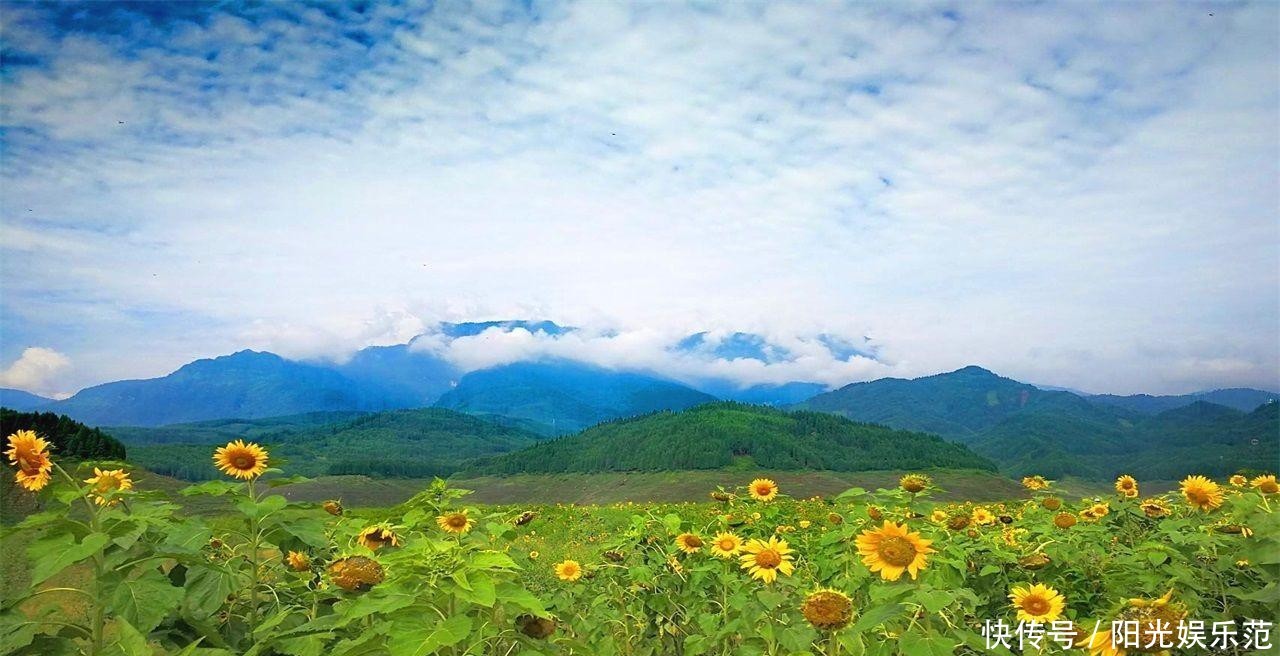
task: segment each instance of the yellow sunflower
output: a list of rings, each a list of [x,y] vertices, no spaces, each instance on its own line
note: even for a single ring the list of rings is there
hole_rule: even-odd
[[[344,511],[343,507],[340,501],[336,500],[328,500],[323,503],[322,508],[328,513],[334,516],[341,516]]]
[[[11,464],[17,467],[16,478],[17,483],[29,491],[39,491],[51,481],[52,462],[48,451],[49,443],[43,438],[38,437],[34,431],[20,430],[8,436],[9,449],[5,453]]]
[[[1248,479],[1243,475],[1239,474],[1235,474],[1229,478],[1229,482],[1232,486],[1239,487],[1243,487],[1248,484]]]
[[[979,525],[983,525],[990,524],[996,521],[995,515],[991,513],[991,511],[985,507],[976,507],[972,514],[972,523]]]
[[[470,531],[474,525],[474,520],[468,517],[468,511],[464,510],[463,511],[453,512],[438,516],[436,520],[437,525],[443,530],[450,533],[458,534],[462,534]]]
[[[1127,498],[1136,498],[1139,494],[1138,484],[1135,478],[1129,475],[1122,475],[1116,479],[1114,486],[1117,492],[1121,495]]]
[[[852,603],[850,598],[843,593],[835,590],[825,589],[814,592],[807,596],[801,607],[802,614],[812,627],[820,631],[836,631],[848,625],[852,617]]]
[[[946,511],[939,509],[933,511],[930,515],[930,520],[936,523],[944,523],[948,518]]]
[[[239,479],[252,479],[262,474],[267,468],[268,454],[263,448],[254,443],[247,443],[241,440],[236,440],[216,449],[213,460],[217,468],[226,474]]]
[[[1063,512],[1056,515],[1053,520],[1054,525],[1062,529],[1068,529],[1075,525],[1078,521],[1075,515],[1068,512]]]
[[[328,569],[331,579],[338,587],[351,592],[363,592],[382,582],[384,578],[384,571],[380,564],[370,558],[363,556],[352,556],[339,559],[331,564]]]
[[[1062,501],[1056,497],[1046,497],[1040,502],[1045,509],[1052,511],[1056,511],[1060,509],[1062,505]]]
[[[899,482],[901,489],[910,493],[917,493],[922,491],[930,484],[930,477],[920,474],[907,474],[901,478]]]
[[[310,569],[311,562],[309,557],[303,553],[295,551],[289,551],[286,557],[286,562],[290,569],[300,572],[306,571]]]
[[[1016,611],[1018,620],[1024,622],[1036,622],[1047,624],[1056,620],[1062,615],[1065,605],[1065,599],[1058,591],[1043,584],[1034,584],[1029,587],[1021,586],[1013,588],[1009,596]]]
[[[387,546],[396,547],[400,546],[400,537],[393,531],[391,527],[385,524],[380,524],[365,528],[359,535],[357,539],[360,544],[371,550],[376,550],[382,547]]]
[[[121,469],[113,470],[102,470],[96,467],[94,469],[95,476],[84,481],[92,487],[91,492],[95,502],[99,505],[115,505],[120,499],[107,499],[104,495],[113,491],[128,490],[133,488],[133,482],[128,473]]]
[[[682,552],[690,554],[697,553],[704,546],[704,542],[700,536],[692,533],[683,533],[676,537],[676,545]]]
[[[1250,484],[1253,488],[1257,489],[1260,493],[1268,495],[1273,495],[1280,491],[1280,484],[1278,484],[1276,475],[1264,475],[1253,478]]]
[[[771,583],[776,579],[779,572],[790,577],[794,568],[792,563],[793,557],[786,541],[780,540],[776,536],[772,536],[766,541],[752,539],[743,548],[745,554],[739,557],[741,568],[748,571],[751,576],[762,580],[766,583]]]
[[[561,580],[571,582],[579,580],[583,574],[583,569],[577,561],[573,560],[565,560],[554,566],[554,570],[557,577]]]
[[[1105,503],[1096,503],[1081,512],[1080,516],[1087,521],[1095,521],[1109,514],[1109,504]]]
[[[723,558],[731,558],[739,553],[743,547],[743,542],[740,537],[732,533],[720,533],[715,537],[710,546],[710,550],[713,555]]]
[[[748,487],[750,495],[756,500],[765,502],[770,501],[777,496],[779,489],[777,485],[772,479],[760,479],[752,480]]]
[[[1180,483],[1181,492],[1188,503],[1202,511],[1209,511],[1217,508],[1223,504],[1223,492],[1216,482],[1202,476],[1189,476]]]
[[[915,532],[909,532],[906,525],[899,525],[887,520],[880,529],[867,529],[856,538],[855,543],[864,563],[873,572],[879,572],[884,580],[897,581],[904,572],[910,573],[912,580],[916,579],[919,571],[927,566],[927,555],[935,551],[929,546],[932,541],[923,539]]]
[[[1022,484],[1026,489],[1034,491],[1042,490],[1049,487],[1049,482],[1041,476],[1037,475],[1032,476],[1027,476],[1022,478]]]
[[[1140,505],[1140,509],[1144,512],[1145,515],[1151,518],[1159,518],[1164,517],[1170,514],[1170,509],[1163,499],[1153,497],[1143,500]]]

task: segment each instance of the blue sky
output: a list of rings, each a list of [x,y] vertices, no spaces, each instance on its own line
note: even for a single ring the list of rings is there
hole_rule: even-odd
[[[1175,392],[1234,385],[1275,387],[1280,376],[1280,66],[1280,4],[1264,3],[460,3],[414,5],[181,3],[2,5],[0,384],[58,396],[104,380],[161,375],[192,359],[255,347],[299,358],[341,358],[364,345],[402,343],[442,321],[527,317],[592,328],[594,338],[543,344],[536,335],[515,335],[501,352],[566,354],[612,365],[663,368],[670,345],[695,332],[755,332],[794,356],[776,367],[709,359],[706,366],[749,383],[795,377],[835,384],[886,376],[917,376],[976,363],[1017,378],[1102,392]],[[839,358],[816,346],[826,334],[869,349],[876,357]],[[484,352],[455,355],[475,367],[498,357]]]

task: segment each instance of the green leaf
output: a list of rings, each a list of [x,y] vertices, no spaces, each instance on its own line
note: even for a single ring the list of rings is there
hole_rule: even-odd
[[[473,575],[471,582],[471,589],[467,591],[459,591],[458,596],[472,603],[478,604],[487,607],[492,607],[496,600],[496,588],[491,578],[481,573]]]
[[[507,582],[496,585],[496,596],[498,600],[515,605],[540,617],[550,617],[540,599],[518,584]]]
[[[238,490],[242,484],[216,480],[212,480],[200,484],[187,487],[182,489],[180,493],[184,496],[206,495],[213,496],[222,496]]]
[[[147,643],[145,636],[123,618],[117,617],[106,626],[106,645],[102,653],[111,656],[152,656],[153,652]]]
[[[362,596],[340,602],[333,607],[346,620],[358,619],[370,615],[395,611],[411,605],[416,601],[416,595],[402,592],[384,592],[380,587]]]
[[[34,560],[31,585],[39,584],[68,566],[85,559],[96,553],[110,541],[110,536],[99,531],[87,535],[76,545],[73,536],[65,534],[52,541],[42,541],[36,545],[40,547],[38,553],[32,553]]]
[[[232,583],[227,575],[219,570],[208,567],[196,566],[187,571],[185,587],[186,593],[182,606],[198,618],[207,618],[219,610],[232,590]]]
[[[411,624],[398,624],[392,629],[388,647],[392,656],[426,656],[434,653],[441,648],[459,643],[470,634],[472,627],[472,619],[467,616],[454,616],[434,626],[422,627],[421,619]]]
[[[906,656],[947,656],[953,653],[960,642],[934,633],[924,634],[909,632],[904,634],[900,640],[899,645],[902,654]]]
[[[144,634],[148,633],[161,623],[165,616],[178,607],[184,596],[184,589],[170,585],[169,579],[158,571],[153,569],[145,572],[142,576],[120,582],[111,593],[110,604],[113,611],[125,619],[135,628]]]
[[[899,603],[892,603],[874,607],[862,614],[852,627],[851,632],[855,634],[861,633],[874,628],[897,615],[901,612],[903,605]]]
[[[482,551],[475,554],[472,558],[472,566],[477,569],[519,569],[519,566],[507,555],[503,553],[494,551]]]

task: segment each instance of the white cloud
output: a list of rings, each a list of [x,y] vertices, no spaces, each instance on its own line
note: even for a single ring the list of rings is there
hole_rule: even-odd
[[[70,358],[55,350],[43,347],[30,347],[23,350],[21,356],[8,367],[0,372],[0,386],[18,389],[55,398],[64,398],[68,394],[59,391],[59,381],[71,368],[72,364]]]
[[[546,344],[516,336],[455,346],[460,362],[484,362],[530,349],[592,353],[591,358],[687,371],[659,354],[662,339],[713,328],[750,330],[778,340],[822,333],[874,337],[883,363],[810,362],[801,373],[835,383],[882,375],[919,375],[976,363],[1014,377],[1099,391],[1178,391],[1226,385],[1274,386],[1280,377],[1280,212],[1276,4],[1168,5],[1109,4],[845,5],[810,3],[693,5],[581,3],[522,5],[437,5],[429,12],[378,6],[363,14],[273,7],[277,15],[135,25],[128,38],[85,31],[57,34],[39,7],[12,12],[5,37],[45,63],[13,70],[0,103],[5,128],[2,306],[8,343],[38,343],[54,333],[68,337],[76,384],[164,373],[192,358],[253,346],[297,357],[340,356],[368,343],[396,343],[443,318],[548,317],[573,325],[620,326],[626,338],[577,338]],[[714,365],[745,381],[769,379],[784,372],[743,362]],[[346,36],[357,27],[370,35],[368,47]]]

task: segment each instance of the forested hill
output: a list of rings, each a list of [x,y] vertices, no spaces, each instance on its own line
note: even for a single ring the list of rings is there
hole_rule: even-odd
[[[127,454],[124,445],[112,436],[96,428],[91,428],[68,417],[50,412],[20,412],[7,408],[0,408],[0,436],[8,436],[19,430],[31,430],[50,442],[55,456],[91,459],[123,460]]]
[[[645,471],[722,468],[738,462],[773,469],[820,469],[845,471],[942,467],[994,470],[996,465],[961,445],[949,443],[936,436],[859,423],[828,414],[807,411],[795,412],[721,401],[678,412],[667,411],[604,423],[575,434],[477,462],[471,469],[479,473]]]
[[[122,438],[129,442],[131,460],[153,471],[191,481],[217,477],[209,457],[215,444],[243,437],[260,442],[269,449],[272,466],[283,466],[289,473],[312,476],[331,474],[358,474],[389,477],[425,477],[451,474],[467,459],[510,451],[536,442],[541,436],[513,427],[494,424],[472,416],[440,408],[426,408],[361,415],[348,413],[315,413],[249,421],[229,420],[161,427],[120,429]],[[335,423],[321,423],[334,418]]]

